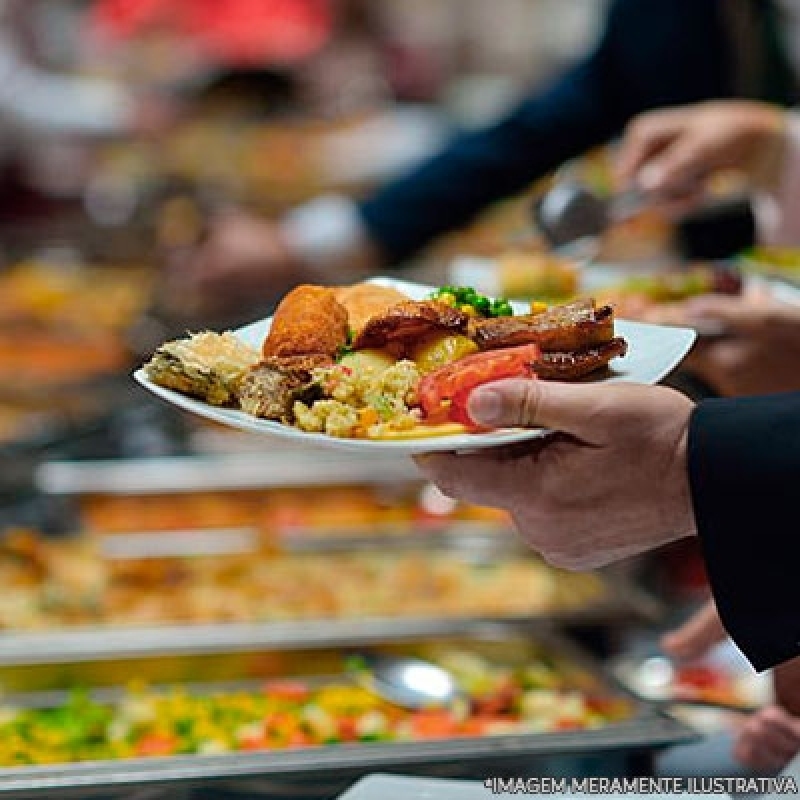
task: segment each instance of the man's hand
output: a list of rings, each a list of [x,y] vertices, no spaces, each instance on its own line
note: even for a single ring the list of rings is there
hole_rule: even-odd
[[[720,170],[733,169],[743,172],[756,184],[772,185],[779,176],[786,144],[786,115],[784,111],[768,104],[746,101],[714,101],[690,106],[647,112],[635,118],[629,125],[621,143],[617,164],[617,175],[622,185],[635,185],[652,195],[679,198],[684,203],[697,198],[702,182]]]
[[[507,380],[475,389],[469,400],[469,416],[488,427],[545,427],[560,432],[519,447],[485,451],[472,455],[429,455],[416,459],[421,469],[447,495],[479,504],[508,509],[522,537],[552,564],[580,571],[638,554],[696,532],[688,481],[686,457],[687,430],[693,404],[682,394],[666,388],[631,385],[568,384],[535,380]]]
[[[701,658],[707,654],[713,646],[725,640],[727,636],[712,598],[705,605],[678,628],[665,634],[661,639],[661,647],[668,656],[678,660],[687,661]]]
[[[684,321],[688,324],[706,325],[710,322],[721,326],[725,333],[725,337],[700,340],[684,363],[684,368],[696,375],[721,396],[747,396],[800,390],[800,307],[778,301],[767,292],[751,292],[744,296],[709,295],[692,298],[683,305]]]
[[[734,757],[747,767],[760,770],[781,770],[800,750],[800,718],[794,716],[779,706],[772,705],[752,714],[738,731],[734,747]]]

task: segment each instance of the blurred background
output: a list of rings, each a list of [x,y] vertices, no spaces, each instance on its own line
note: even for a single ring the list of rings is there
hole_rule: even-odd
[[[361,200],[421,163],[457,134],[488,126],[587,52],[599,34],[608,4],[597,0],[3,0],[0,4],[0,576],[0,687],[23,694],[117,683],[112,665],[134,650],[140,660],[125,670],[157,683],[275,674],[275,660],[227,661],[228,671],[212,667],[197,654],[276,651],[284,637],[300,650],[339,643],[343,649],[429,634],[432,626],[461,635],[479,620],[545,624],[567,632],[606,664],[621,653],[653,654],[655,633],[687,613],[707,594],[702,566],[695,549],[682,546],[607,574],[566,576],[516,547],[508,519],[493,510],[462,507],[420,482],[411,464],[336,458],[215,428],[144,396],[128,375],[162,341],[188,331],[236,326],[266,315],[283,292],[277,281],[222,308],[184,290],[180,276],[209,237],[210,219],[233,208],[273,220],[324,194]],[[591,271],[547,251],[531,220],[531,203],[554,177],[549,173],[392,267],[429,282],[466,282],[491,293],[558,303],[590,290],[627,317],[698,292],[739,289],[743,259],[697,258],[681,249],[674,222],[646,210],[610,231]],[[606,759],[592,757],[593,741],[536,764],[564,774],[652,769],[652,755],[667,740],[648,728]],[[609,153],[600,147],[559,168],[607,191],[611,184]],[[52,753],[20,756],[0,745],[0,767],[58,760]],[[798,261],[786,252],[767,265],[791,275]],[[741,687],[721,667],[711,677],[727,692]],[[719,195],[738,197],[740,186],[722,181]],[[269,625],[294,623],[280,635]],[[319,621],[332,623],[321,640]]]

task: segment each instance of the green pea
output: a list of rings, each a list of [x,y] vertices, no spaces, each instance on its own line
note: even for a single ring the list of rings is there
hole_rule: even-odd
[[[491,313],[491,301],[486,296],[478,295],[472,305],[482,316],[489,316]]]
[[[509,316],[513,316],[513,310],[509,302],[504,299],[497,299],[492,303],[491,310],[491,314],[496,317]]]

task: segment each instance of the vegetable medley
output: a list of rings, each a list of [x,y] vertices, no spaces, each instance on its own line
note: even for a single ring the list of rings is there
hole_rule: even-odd
[[[194,694],[181,686],[164,692],[133,685],[115,704],[95,703],[86,691],[74,691],[61,707],[42,709],[0,708],[0,766],[13,766],[190,754],[216,754],[236,751],[267,750],[352,743],[407,741],[597,728],[623,718],[630,712],[627,700],[600,694],[595,686],[584,685],[544,658],[518,668],[493,664],[480,654],[460,649],[446,649],[435,659],[454,674],[466,697],[449,706],[412,712],[393,706],[363,687],[363,664],[358,661],[348,664],[352,675],[320,686],[312,681],[272,681],[258,690],[230,690],[212,694]]]

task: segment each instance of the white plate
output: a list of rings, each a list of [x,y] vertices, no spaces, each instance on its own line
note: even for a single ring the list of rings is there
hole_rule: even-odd
[[[304,432],[296,428],[276,422],[259,419],[241,411],[216,407],[153,383],[142,368],[134,372],[134,378],[145,388],[176,406],[221,424],[247,431],[326,447],[369,453],[391,453],[409,455],[431,452],[464,451],[500,446],[538,438],[548,432],[543,429],[504,429],[486,433],[451,435],[409,440],[389,441],[335,438],[324,434]],[[627,356],[612,360],[609,372],[597,380],[604,382],[633,382],[645,384],[656,384],[669,374],[687,354],[696,337],[695,330],[616,320],[616,334],[626,339],[629,345]],[[370,282],[395,288],[416,300],[424,300],[435,287],[387,278],[376,278]],[[239,338],[259,351],[271,324],[270,317],[234,331]],[[516,313],[525,313],[528,308],[525,304],[514,303]]]

